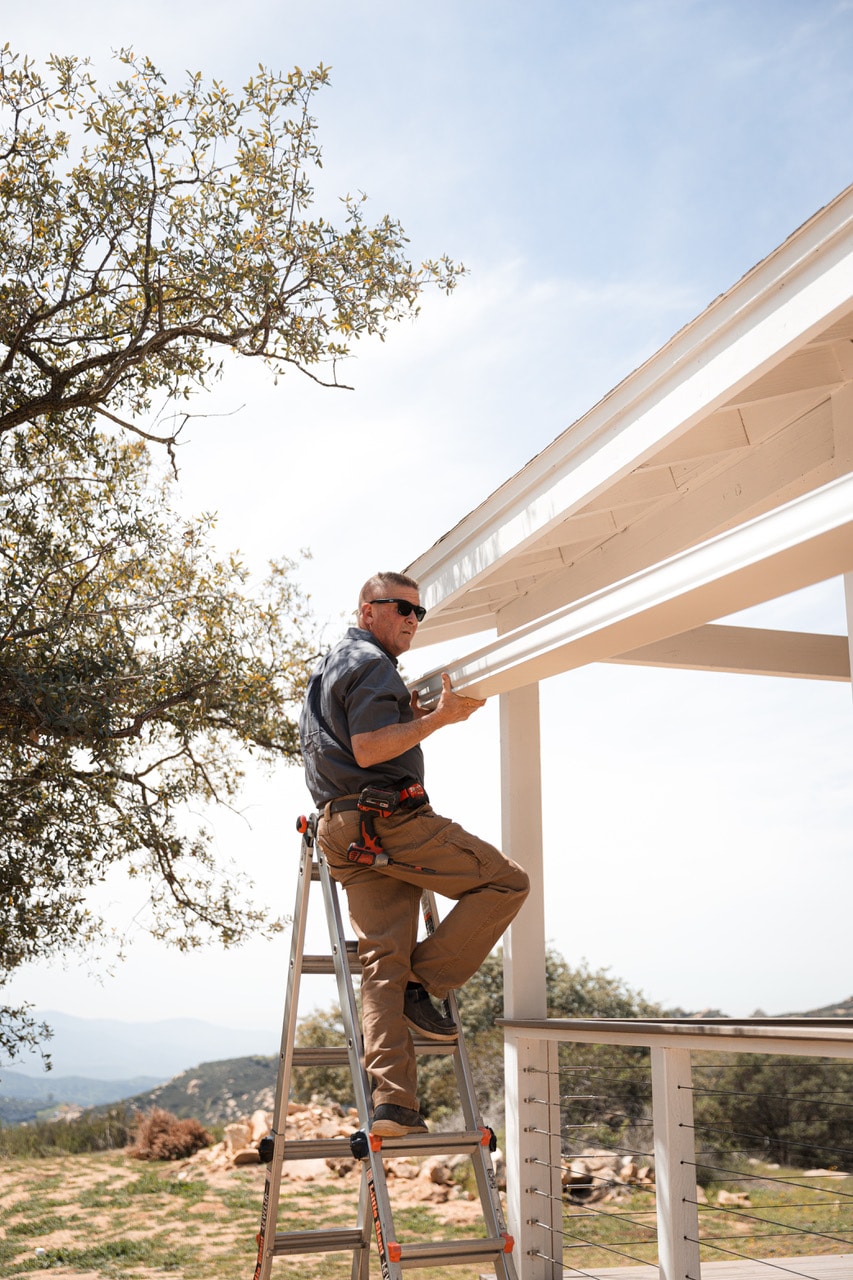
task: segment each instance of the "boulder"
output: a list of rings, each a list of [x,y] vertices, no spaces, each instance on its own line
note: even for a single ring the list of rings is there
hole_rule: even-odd
[[[751,1207],[752,1203],[747,1192],[731,1192],[724,1190],[719,1190],[716,1199],[718,1205],[725,1205],[743,1207]]]

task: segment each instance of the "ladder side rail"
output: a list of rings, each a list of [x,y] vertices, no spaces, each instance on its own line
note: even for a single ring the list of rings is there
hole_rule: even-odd
[[[458,1037],[453,1057],[453,1061],[465,1125],[470,1132],[482,1131],[484,1127],[466,1047],[455,993],[450,991],[445,1002],[448,1011],[458,1029]],[[487,1146],[480,1145],[471,1158],[487,1234],[498,1238],[509,1236],[501,1202],[491,1154]],[[438,917],[434,892],[427,889],[422,893],[422,910],[427,933],[433,933]],[[511,1252],[494,1259],[498,1280],[517,1280]]]
[[[318,841],[317,846],[317,858],[334,963],[338,994],[345,1034],[357,1109],[360,1123],[366,1129],[370,1118],[370,1104],[367,1077],[363,1066],[364,1054],[358,1011],[350,969],[337,886],[330,873],[327,861]]]
[[[335,971],[359,1119],[365,1132],[369,1132],[372,1115],[372,1104],[367,1073],[364,1063],[363,1042],[346,944],[337,885],[330,873],[327,860],[318,841],[317,856],[331,944],[335,963]],[[358,1225],[368,1241],[372,1224],[376,1232],[380,1264],[383,1280],[403,1280],[400,1263],[387,1258],[387,1232],[393,1230],[393,1213],[387,1189],[381,1143],[376,1151],[369,1142],[369,1154],[362,1166],[362,1186],[360,1192]],[[354,1253],[352,1265],[353,1280],[365,1280],[357,1270],[362,1264]]]
[[[273,1112],[272,1136],[274,1144],[272,1157],[267,1166],[259,1238],[259,1255],[254,1280],[269,1280],[273,1260],[283,1167],[286,1124],[292,1070],[295,1033],[313,859],[313,827],[311,822],[302,834],[297,894],[294,913],[278,1071]]]
[[[362,1167],[357,1212],[357,1228],[361,1233],[364,1244],[362,1249],[353,1251],[350,1280],[369,1280],[370,1260],[371,1221],[367,1181]]]

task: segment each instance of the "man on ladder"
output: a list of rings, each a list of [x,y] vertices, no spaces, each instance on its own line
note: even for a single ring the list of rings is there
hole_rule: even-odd
[[[423,615],[417,583],[405,575],[387,572],[371,577],[359,593],[357,623],[319,664],[311,678],[299,725],[308,786],[319,812],[318,838],[333,877],[345,887],[362,970],[362,1022],[366,1069],[373,1081],[373,1134],[393,1138],[428,1130],[418,1105],[416,1059],[408,1028],[439,1042],[456,1039],[456,1025],[433,1003],[467,982],[516,915],[530,889],[526,872],[492,846],[432,810],[425,791],[421,741],[441,727],[466,720],[483,702],[454,693],[445,674],[441,697],[433,710],[425,711],[408,691],[397,669],[397,658],[408,650]],[[425,888],[456,902],[450,912],[424,940],[417,942],[420,897]]]

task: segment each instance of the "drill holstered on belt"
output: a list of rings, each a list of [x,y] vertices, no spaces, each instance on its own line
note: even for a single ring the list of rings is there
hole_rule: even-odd
[[[361,841],[353,841],[348,847],[347,856],[350,861],[370,865],[387,865],[389,859],[383,848],[381,840],[375,829],[375,820],[377,816],[385,818],[400,810],[412,810],[428,803],[428,797],[421,783],[413,782],[398,790],[373,786],[366,786],[357,798],[349,797],[330,802],[327,812],[329,816],[341,811],[356,810],[361,814]]]

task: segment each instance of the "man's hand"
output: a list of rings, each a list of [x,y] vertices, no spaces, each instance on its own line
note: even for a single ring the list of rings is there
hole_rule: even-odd
[[[454,693],[449,675],[442,672],[442,692],[434,709],[428,710],[420,707],[416,691],[412,692],[411,703],[414,714],[413,721],[352,736],[353,754],[360,768],[368,768],[403,754],[409,748],[418,744],[437,729],[446,725],[467,720],[473,713],[484,705],[484,701]]]
[[[420,706],[418,692],[415,688],[411,694],[411,704],[416,720],[428,715],[438,715],[442,724],[453,723],[467,720],[473,712],[485,705],[485,700],[477,699],[457,694],[453,691],[449,675],[442,672],[442,692],[436,705],[431,710]]]
[[[442,675],[442,692],[435,710],[436,714],[440,716],[444,723],[453,723],[466,720],[477,710],[485,705],[485,700],[472,698],[453,691],[449,675],[445,671]]]

